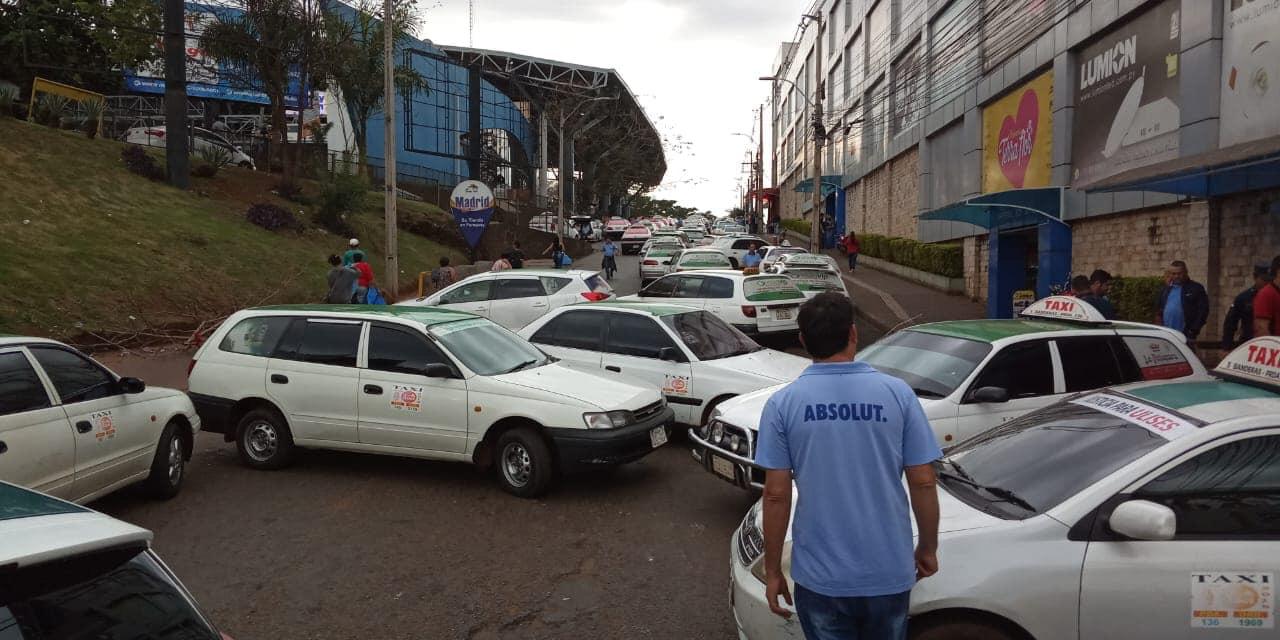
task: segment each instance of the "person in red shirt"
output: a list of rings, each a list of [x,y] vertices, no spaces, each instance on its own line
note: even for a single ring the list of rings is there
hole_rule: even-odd
[[[850,273],[855,272],[857,261],[860,250],[860,246],[854,231],[849,230],[844,239],[844,245],[848,260],[848,265]]]
[[[1280,255],[1276,255],[1271,262],[1271,281],[1258,292],[1254,300],[1254,336],[1280,336]]]
[[[367,263],[365,255],[363,252],[355,254],[354,259],[353,266],[359,273],[354,301],[358,304],[366,304],[369,288],[373,286],[374,274],[371,266]]]

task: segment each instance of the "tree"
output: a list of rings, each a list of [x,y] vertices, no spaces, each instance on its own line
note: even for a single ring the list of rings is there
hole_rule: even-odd
[[[110,4],[96,0],[20,0],[16,2],[0,2],[0,76],[28,88],[35,75],[99,92],[115,92],[119,86],[119,66],[133,67],[158,58],[159,50],[156,45],[161,29],[161,6],[151,0],[117,0]]]

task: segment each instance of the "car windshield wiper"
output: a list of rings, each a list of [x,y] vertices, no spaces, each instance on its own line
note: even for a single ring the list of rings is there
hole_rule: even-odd
[[[939,398],[946,397],[942,394],[931,390],[916,387],[912,387],[911,389],[918,397]]]
[[[957,481],[990,494],[1004,501],[1031,512],[1039,513],[1035,507],[1012,491],[1001,487],[984,485],[976,481],[955,462],[945,459],[942,461],[951,466],[955,473],[940,470],[937,474],[941,477]]]
[[[503,372],[503,374],[507,374],[512,373],[518,371],[535,364],[539,361],[537,360],[528,360],[517,365],[508,370]]]

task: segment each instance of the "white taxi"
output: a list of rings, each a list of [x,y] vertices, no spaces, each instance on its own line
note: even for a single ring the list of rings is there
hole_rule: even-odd
[[[642,255],[639,266],[639,273],[642,287],[669,272],[673,259],[680,255],[685,246],[677,240],[673,238],[660,241],[656,240],[650,243]]]
[[[719,270],[735,268],[729,257],[719,250],[708,248],[699,248],[695,249],[687,249],[680,252],[671,259],[670,272],[679,272],[703,270]]]
[[[791,279],[802,292],[809,298],[825,292],[834,291],[850,297],[847,287],[841,274],[833,259],[826,255],[805,253],[785,254],[777,257],[766,272],[785,276]],[[767,256],[771,256],[775,253],[771,251]]]
[[[795,379],[811,362],[807,359],[764,348],[710,312],[687,306],[651,303],[608,303],[562,308],[529,325],[519,334],[555,357],[659,388],[675,413],[675,420],[686,425],[702,425],[718,404],[734,396]]]
[[[1276,580],[1280,575],[1280,338],[1257,338],[1231,353],[1211,378],[1139,383],[1078,394],[965,442],[936,463],[941,514],[937,574],[918,582],[911,593],[909,637],[915,640],[954,638],[1061,640],[1105,638],[1229,639],[1276,636]],[[755,505],[731,540],[731,605],[740,637],[752,640],[802,637],[798,623],[772,615],[764,598],[761,508]],[[787,541],[783,563],[788,568],[791,542]]]
[[[1138,381],[1172,379],[1207,373],[1180,333],[1163,327],[1135,323],[1106,321],[1095,309],[1075,298],[1049,297],[1030,306],[1020,319],[951,321],[919,325],[891,334],[858,353],[858,360],[907,382],[918,396],[940,445],[945,449],[996,426],[1078,392]],[[755,438],[763,406],[776,387],[737,397],[722,404],[710,424],[702,425],[691,437],[695,457],[708,471],[744,488],[762,488],[763,472],[753,464]],[[733,450],[726,444],[732,436],[737,436]]]
[[[772,267],[783,257],[793,254],[808,254],[808,250],[800,247],[789,246],[772,245],[760,247],[758,251],[761,255],[761,262],[758,268],[763,272],[771,272]]]
[[[743,259],[753,246],[758,249],[770,244],[758,236],[733,233],[713,238],[715,239],[708,245],[723,252],[730,258],[733,268],[738,268]]]
[[[485,317],[511,330],[517,330],[551,310],[566,305],[607,300],[613,296],[613,290],[603,275],[593,270],[561,269],[557,270],[511,269],[497,272],[484,272],[469,277],[426,297],[400,302],[396,306],[425,307],[437,307],[470,313]]]
[[[657,390],[559,364],[523,339],[485,318],[443,309],[390,306],[302,305],[258,308],[238,312],[226,320],[195,355],[189,377],[190,395],[207,429],[235,442],[243,463],[257,469],[275,469],[288,465],[297,448],[310,447],[473,463],[483,468],[494,467],[503,489],[522,498],[545,494],[558,472],[607,467],[637,460],[667,442],[673,413]]]
[[[624,230],[622,234],[619,242],[621,250],[624,255],[639,253],[645,244],[651,238],[653,231],[648,224],[643,222],[634,224]]]
[[[188,397],[178,390],[148,386],[137,378],[121,377],[75,349],[55,341],[24,337],[0,337],[0,479],[76,502],[88,502],[134,483],[144,482],[150,493],[161,498],[173,497],[180,491],[196,434],[202,425]]]
[[[787,277],[774,275],[749,275],[733,270],[707,270],[670,274],[655,281],[635,295],[622,297],[618,301],[666,302],[705,309],[749,336],[765,337],[772,336],[794,337],[798,329],[796,322],[799,307],[807,298]]]

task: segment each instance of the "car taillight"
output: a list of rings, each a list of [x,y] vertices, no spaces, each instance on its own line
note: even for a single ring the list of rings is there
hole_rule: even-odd
[[[590,302],[598,302],[606,300],[610,297],[610,294],[606,293],[592,291],[590,292],[584,292],[580,295]]]
[[[751,305],[743,305],[741,308],[742,312],[746,317],[751,318],[757,318],[757,311],[755,306]]]
[[[660,263],[656,260],[644,260],[642,264],[646,266],[656,266]]]

